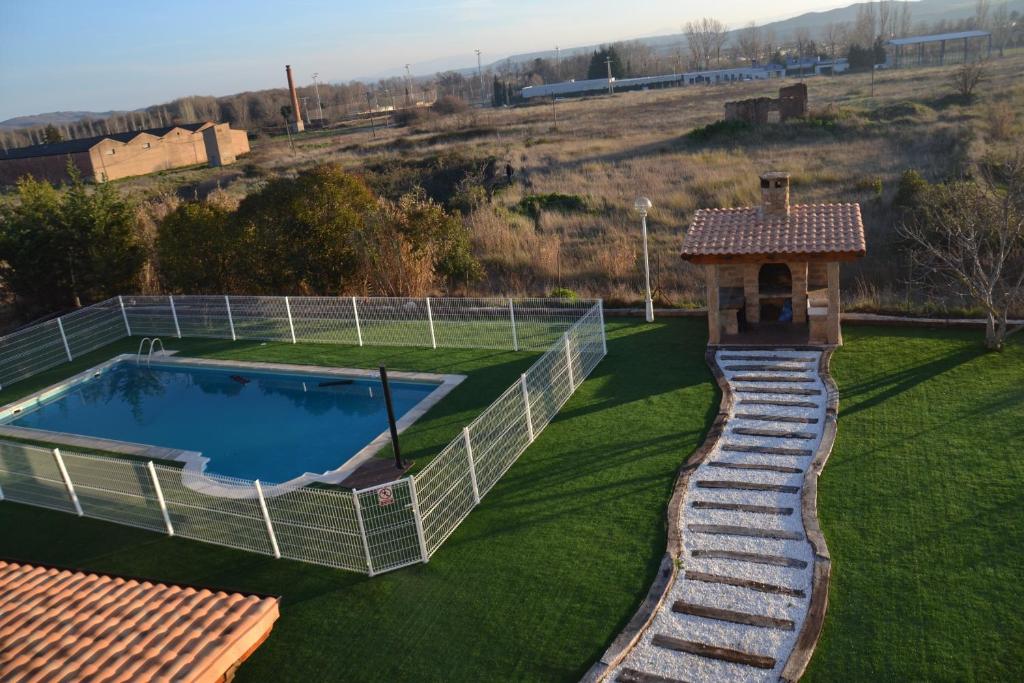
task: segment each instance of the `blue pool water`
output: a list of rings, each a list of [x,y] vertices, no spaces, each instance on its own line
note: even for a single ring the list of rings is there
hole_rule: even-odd
[[[17,415],[8,424],[26,427],[200,452],[210,459],[206,471],[242,478],[281,483],[308,472],[323,473],[339,467],[389,427],[380,380],[253,371],[241,368],[216,369],[174,365],[138,365],[133,362],[120,362],[86,382],[58,394],[40,406]],[[436,388],[438,384],[390,381],[397,420]]]

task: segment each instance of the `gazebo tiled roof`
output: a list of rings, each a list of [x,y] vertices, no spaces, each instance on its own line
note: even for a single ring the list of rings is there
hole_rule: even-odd
[[[278,598],[211,590],[0,560],[0,679],[6,682],[27,681],[101,680],[110,682],[153,681],[184,683],[214,683],[221,680],[266,638],[278,616]]]
[[[683,259],[698,263],[719,263],[769,257],[808,260],[851,260],[866,254],[864,230],[859,205],[855,203],[791,205],[788,215],[766,216],[762,207],[751,207],[698,210],[685,237],[681,254]]]

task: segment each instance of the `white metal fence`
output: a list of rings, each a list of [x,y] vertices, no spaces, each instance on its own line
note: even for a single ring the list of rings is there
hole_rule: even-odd
[[[0,338],[0,379],[4,386],[64,363],[128,336],[202,337],[362,345],[547,350],[533,365],[418,473],[391,483],[357,491],[313,486],[265,496],[272,485],[209,474],[201,476],[249,494],[229,498],[205,494],[201,479],[170,464],[72,452],[0,441],[0,498],[254,552],[373,574],[427,561],[547,425],[606,353],[601,301],[425,298],[239,297],[211,296],[161,297],[119,297]]]

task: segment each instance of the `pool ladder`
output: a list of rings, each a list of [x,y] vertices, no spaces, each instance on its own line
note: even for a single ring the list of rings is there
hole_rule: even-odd
[[[141,364],[141,360],[143,355],[143,350],[147,342],[149,342],[148,350],[146,354],[147,365],[150,365],[152,356],[155,349],[155,345],[159,343],[162,352],[166,352],[164,346],[160,338],[152,338],[146,337],[141,340],[137,353],[136,360],[137,364]]]

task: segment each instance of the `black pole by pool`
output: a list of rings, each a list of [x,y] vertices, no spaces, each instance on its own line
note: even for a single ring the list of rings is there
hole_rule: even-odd
[[[380,374],[388,417],[389,426],[394,453],[396,466],[399,470],[403,469],[403,464],[400,451],[398,435],[391,394],[386,367],[382,365],[379,368]]]

